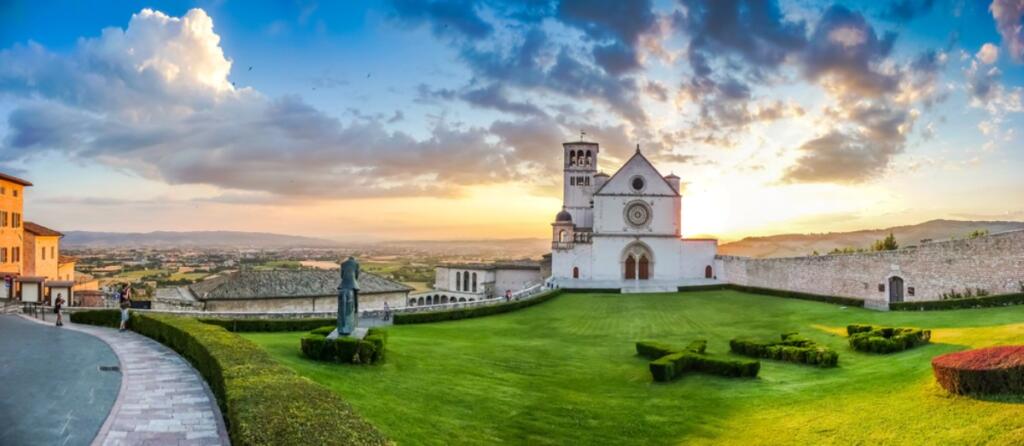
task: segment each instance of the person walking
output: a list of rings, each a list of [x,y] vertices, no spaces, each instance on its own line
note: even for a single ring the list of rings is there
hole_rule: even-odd
[[[63,320],[62,309],[65,302],[61,294],[58,293],[54,302],[54,311],[56,315],[56,326],[60,327],[64,325]]]
[[[389,305],[387,301],[385,301],[384,306],[384,315],[383,320],[386,321],[390,320],[391,314],[391,310]]]

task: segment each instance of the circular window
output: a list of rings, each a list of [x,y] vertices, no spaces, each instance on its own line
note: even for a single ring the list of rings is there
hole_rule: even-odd
[[[643,190],[645,186],[645,182],[643,178],[639,176],[637,176],[632,178],[631,183],[632,188],[636,191],[641,191]]]
[[[651,211],[649,207],[644,202],[635,202],[628,205],[626,209],[626,220],[632,225],[636,227],[646,226],[650,219]]]

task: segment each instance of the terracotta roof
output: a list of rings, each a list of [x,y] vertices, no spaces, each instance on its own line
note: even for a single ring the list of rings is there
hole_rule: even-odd
[[[0,172],[0,180],[4,180],[16,183],[25,186],[32,186],[32,183],[26,180],[6,174]]]
[[[60,232],[29,221],[24,221],[24,230],[32,233],[38,236],[54,236],[61,237],[64,235]]]
[[[65,255],[59,255],[58,258],[58,264],[62,264],[73,263],[80,261],[77,257]]]
[[[213,299],[247,299],[295,297],[333,296],[337,294],[337,288],[340,282],[340,270],[301,269],[299,270],[246,270],[227,273],[212,277],[189,286],[189,290],[200,300]],[[361,272],[359,280],[361,294],[374,294],[412,291],[412,288],[371,273]]]

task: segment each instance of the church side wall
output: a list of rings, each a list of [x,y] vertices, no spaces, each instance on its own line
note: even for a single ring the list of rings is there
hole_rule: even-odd
[[[680,269],[681,277],[686,278],[705,278],[705,268],[712,265],[712,277],[717,276],[717,269],[715,266],[715,257],[717,253],[717,240],[689,240],[683,239],[681,245],[682,252]]]
[[[728,256],[718,256],[719,279],[741,285],[858,298],[880,303],[889,301],[889,277],[897,276],[904,280],[904,301],[940,300],[942,293],[955,289],[961,292],[966,288],[985,290],[992,294],[1021,292],[1020,282],[1024,280],[1024,231],[1016,231],[968,240],[956,240],[929,243],[916,247],[884,252],[769,259],[757,259]],[[915,288],[915,295],[909,295],[909,287]]]
[[[541,280],[540,270],[498,269],[496,273],[494,292],[496,297],[504,296],[505,290],[510,290],[514,292],[521,290],[540,282]]]
[[[552,259],[552,277],[559,278],[572,278],[572,269],[577,266],[580,271],[580,279],[593,279],[593,249],[591,244],[576,244],[573,249],[567,250],[557,250],[553,252]]]

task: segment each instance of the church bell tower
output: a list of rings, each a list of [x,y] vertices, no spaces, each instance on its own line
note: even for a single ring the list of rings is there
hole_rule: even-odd
[[[598,187],[595,177],[598,163],[599,145],[593,142],[581,141],[563,143],[564,158],[563,179],[563,204],[565,211],[571,214],[573,223],[579,228],[593,228],[593,209],[592,198]]]

